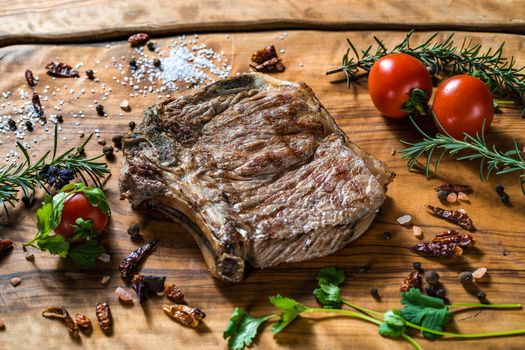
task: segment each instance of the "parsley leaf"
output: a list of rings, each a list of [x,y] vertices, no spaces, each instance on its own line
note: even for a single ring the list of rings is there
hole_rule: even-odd
[[[65,186],[61,189],[61,192],[66,192],[83,193],[87,198],[90,204],[95,207],[99,207],[103,213],[109,216],[111,213],[108,201],[106,196],[102,189],[97,187],[91,187],[87,186],[82,183],[77,183],[75,184],[69,184]]]
[[[55,228],[60,224],[62,211],[67,197],[67,193],[60,193],[52,197],[47,195],[44,199],[42,207],[37,210],[37,221],[38,235],[42,236],[46,236]]]
[[[63,258],[67,257],[69,249],[70,243],[65,240],[62,236],[56,234],[52,236],[46,236],[45,238],[41,238],[36,241],[40,249],[48,252],[54,255],[57,255]]]
[[[315,289],[313,293],[318,301],[323,307],[329,309],[334,308],[340,308],[342,303],[339,285],[345,280],[345,276],[343,270],[338,270],[334,267],[322,268],[317,277],[319,288]]]
[[[438,331],[442,331],[442,327],[450,321],[450,314],[447,307],[444,303],[442,299],[423,295],[419,289],[413,288],[406,292],[401,293],[402,296],[401,303],[405,305],[403,309],[400,310],[400,314],[405,320],[418,325]],[[424,336],[429,339],[434,339],[440,336],[426,332],[422,332]]]
[[[242,350],[244,347],[252,344],[253,340],[257,334],[259,326],[275,315],[270,315],[259,318],[255,318],[251,316],[245,311],[243,309],[236,307],[223,334],[223,338],[228,340],[229,349],[234,350]]]
[[[96,264],[97,260],[105,251],[104,247],[95,240],[91,240],[89,241],[85,241],[81,243],[71,245],[69,249],[69,255],[75,264],[77,266],[82,269],[87,269],[92,267]]]
[[[384,321],[379,327],[378,331],[381,335],[389,337],[400,337],[405,331],[405,324],[404,320],[401,316],[397,314],[398,310],[390,310],[384,314]]]
[[[290,298],[284,297],[280,295],[270,297],[270,302],[276,307],[282,311],[280,315],[280,319],[274,323],[272,333],[279,333],[291,323],[299,314],[308,309],[307,307],[294,300]]]
[[[68,238],[69,242],[74,242],[80,240],[88,240],[95,239],[97,235],[93,228],[93,220],[85,220],[81,218],[77,218],[74,225],[75,231],[73,235]]]

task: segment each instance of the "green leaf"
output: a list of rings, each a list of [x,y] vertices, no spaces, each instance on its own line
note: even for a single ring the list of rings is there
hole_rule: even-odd
[[[307,307],[290,298],[287,298],[280,295],[270,297],[270,302],[276,307],[282,311],[280,315],[280,319],[274,323],[272,333],[279,333],[291,323],[299,314],[308,309]]]
[[[243,309],[236,307],[223,334],[223,338],[228,340],[229,349],[234,350],[242,350],[244,347],[252,344],[253,340],[257,334],[259,326],[275,315],[270,315],[259,318],[255,318],[251,316],[245,311]]]
[[[69,195],[65,193],[57,193],[57,194],[53,196],[52,203],[53,207],[50,219],[50,224],[52,228],[53,229],[60,225],[62,212],[63,210],[65,201],[69,198]]]
[[[450,321],[450,314],[447,307],[444,303],[442,299],[423,295],[419,289],[413,288],[406,292],[401,293],[402,297],[401,303],[405,305],[403,309],[400,310],[400,315],[406,320],[412,323],[438,331],[442,331],[444,325]],[[422,333],[427,339],[434,339],[440,336],[425,332]]]
[[[87,186],[82,183],[77,183],[75,184],[71,184],[64,186],[61,190],[61,192],[66,192],[83,193],[87,198],[90,204],[95,207],[99,207],[103,213],[109,216],[111,213],[108,201],[106,196],[102,189],[97,187],[91,187]]]
[[[51,225],[51,221],[50,219],[52,215],[53,209],[52,198],[49,196],[45,196],[42,207],[39,208],[36,213],[37,217],[37,226],[39,233],[43,233],[47,234],[54,228]]]
[[[384,321],[379,327],[378,331],[381,335],[389,337],[400,337],[405,331],[405,324],[404,320],[401,316],[396,313],[396,311],[391,310],[384,313]]]
[[[319,286],[320,287],[314,290],[314,294],[319,303],[325,308],[340,308],[342,303],[339,285],[345,280],[345,276],[343,270],[338,270],[334,267],[322,268],[317,278]]]
[[[37,240],[38,247],[43,251],[47,251],[52,254],[60,256],[61,258],[65,258],[68,254],[70,244],[63,237],[56,234],[52,236],[46,236],[41,238]]]
[[[87,269],[92,268],[96,264],[97,260],[105,251],[103,246],[99,244],[96,240],[91,240],[76,244],[71,245],[69,251],[69,255],[75,264],[77,266],[82,269]]]
[[[95,239],[97,235],[93,228],[93,220],[85,220],[81,218],[77,218],[74,226],[75,230],[73,235],[68,238],[68,241],[73,242],[81,240],[87,240]]]

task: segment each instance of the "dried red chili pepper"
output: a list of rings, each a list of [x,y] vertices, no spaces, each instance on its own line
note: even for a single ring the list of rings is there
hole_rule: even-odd
[[[92,323],[90,319],[85,315],[81,313],[77,313],[75,317],[74,316],[74,320],[78,327],[84,329],[84,330],[88,329],[92,327]]]
[[[44,115],[44,111],[40,101],[39,95],[35,92],[34,91],[32,98],[32,104],[35,112],[42,120],[42,118]]]
[[[448,194],[453,193],[457,193],[461,192],[464,193],[468,193],[472,192],[472,187],[468,185],[458,184],[443,184],[436,187],[435,186],[435,191],[437,192],[442,191],[446,192]]]
[[[149,35],[145,33],[137,33],[132,35],[128,38],[128,42],[132,45],[130,46],[141,46],[145,44],[149,39]]]
[[[274,46],[271,45],[257,51],[251,56],[251,61],[257,64],[255,65],[249,65],[254,69],[259,72],[264,71],[271,71],[275,70],[280,72],[284,71],[285,67],[282,63],[280,58],[278,58],[277,53]]]
[[[164,304],[163,309],[170,317],[180,322],[185,325],[193,327],[197,327],[200,323],[206,316],[204,312],[197,308],[193,308],[186,305],[178,304],[172,305]]]
[[[73,319],[69,314],[65,307],[61,306],[62,307],[51,307],[47,309],[42,312],[42,316],[47,318],[51,318],[62,319],[68,330],[71,336],[75,337],[79,337],[79,329],[77,325]]]
[[[109,331],[112,325],[112,316],[110,308],[107,302],[103,302],[105,303],[97,303],[96,308],[96,315],[98,322],[100,326],[103,331]]]
[[[168,299],[177,304],[186,304],[184,300],[184,295],[180,288],[172,283],[168,283],[165,287],[164,293],[167,297]]]
[[[139,303],[143,304],[142,303],[152,296],[158,295],[164,293],[165,287],[165,283],[166,277],[152,276],[136,275],[131,279],[132,287],[136,292],[139,298]]]
[[[79,72],[67,64],[59,62],[52,62],[48,64],[47,64],[45,68],[47,69],[47,74],[51,76],[58,77],[79,77]]]
[[[33,74],[31,70],[26,70],[25,73],[25,77],[27,82],[30,87],[32,87],[36,86],[36,82],[34,78]]]
[[[144,258],[156,245],[158,241],[157,240],[153,240],[148,242],[131,253],[120,263],[119,268],[122,278],[127,279],[131,277],[131,273],[134,271],[137,266]]]
[[[14,248],[13,243],[11,240],[0,240],[0,258],[1,258],[5,256]]]
[[[403,281],[400,288],[400,292],[406,292],[413,288],[421,289],[421,284],[422,280],[421,279],[420,272],[417,270],[413,270]]]
[[[425,208],[427,208],[430,212],[436,216],[440,217],[456,224],[460,226],[465,229],[470,230],[474,229],[473,223],[471,219],[468,215],[463,209],[457,210],[447,210],[442,208],[436,207],[430,205],[426,205]]]
[[[448,257],[461,256],[463,253],[463,249],[473,246],[475,242],[474,238],[469,234],[461,234],[457,231],[453,230],[449,230],[437,235],[431,242],[418,243],[413,248],[413,250],[419,253],[423,253],[437,257]]]

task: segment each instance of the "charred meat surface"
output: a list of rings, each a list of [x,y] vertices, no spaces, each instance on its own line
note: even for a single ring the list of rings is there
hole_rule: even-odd
[[[363,151],[348,139],[306,84],[282,81],[255,72],[220,81],[195,94],[166,101],[147,110],[140,125],[123,137],[124,162],[120,180],[121,196],[130,200],[134,207],[152,208],[181,223],[192,233],[200,248],[211,273],[220,279],[236,282],[242,280],[246,261],[259,268],[273,266],[285,262],[301,261],[331,254],[358,237],[368,228],[385,198],[386,187],[394,175],[385,165]]]

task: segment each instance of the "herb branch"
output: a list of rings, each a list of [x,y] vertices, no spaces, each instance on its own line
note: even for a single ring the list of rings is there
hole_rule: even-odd
[[[521,172],[519,177],[522,191],[525,195],[525,163],[523,152],[519,147],[516,140],[514,139],[514,148],[507,151],[499,151],[495,145],[489,147],[486,143],[484,132],[484,122],[482,128],[481,135],[478,134],[474,137],[465,133],[465,137],[462,141],[454,138],[447,133],[443,134],[439,133],[434,137],[430,136],[419,127],[412,117],[409,118],[420,134],[424,137],[422,141],[415,143],[400,141],[408,147],[400,151],[403,159],[408,159],[407,165],[410,171],[419,166],[418,159],[426,154],[426,160],[424,168],[426,177],[430,176],[431,163],[435,153],[441,152],[434,162],[434,172],[437,172],[441,161],[447,155],[454,157],[458,160],[480,160],[480,164],[479,171],[481,180],[485,180],[489,178],[492,173],[499,175],[517,171]],[[460,155],[460,153],[470,151],[468,154]],[[439,126],[439,121],[434,117]]]
[[[341,297],[339,285],[345,280],[344,272],[332,267],[322,269],[317,277],[319,286],[314,292],[316,299],[324,308],[310,308],[292,299],[278,295],[270,298],[270,302],[279,310],[279,314],[272,314],[255,319],[242,309],[236,307],[223,335],[224,339],[228,340],[230,350],[241,350],[251,345],[261,325],[268,321],[273,320],[273,334],[278,333],[283,330],[300,315],[311,313],[333,313],[363,320],[378,326],[378,331],[382,336],[396,338],[400,337],[405,340],[417,350],[422,350],[421,346],[411,337],[406,332],[408,328],[420,330],[427,339],[435,339],[443,336],[451,338],[484,338],[525,334],[525,329],[466,334],[441,331],[443,326],[450,322],[451,316],[450,308],[487,308],[500,309],[521,308],[522,304],[480,304],[470,303],[445,305],[442,299],[423,295],[420,290],[414,288],[407,292],[401,293],[401,302],[404,306],[401,310],[395,309],[382,313],[352,304],[349,300]],[[343,304],[353,308],[357,311],[352,310],[340,309]]]
[[[86,157],[84,149],[86,145],[92,137],[92,133],[79,148],[71,148],[58,155],[57,154],[58,143],[57,128],[55,125],[53,140],[53,146],[52,151],[48,151],[37,160],[32,162],[27,150],[19,141],[17,144],[24,156],[24,161],[18,165],[14,163],[9,164],[4,164],[0,166],[0,205],[2,205],[7,212],[6,204],[13,206],[19,201],[18,194],[21,190],[25,198],[33,198],[36,187],[42,187],[48,192],[46,185],[52,186],[59,190],[77,176],[80,176],[87,184],[86,175],[90,178],[96,186],[101,187],[101,180],[110,172],[105,162],[97,162],[96,160],[104,156],[103,154],[89,158]],[[51,159],[47,159],[51,153]]]
[[[421,44],[412,48],[410,40],[415,31],[410,31],[401,42],[391,49],[388,49],[382,40],[374,36],[377,46],[374,50],[372,44],[360,53],[348,38],[347,40],[349,47],[342,59],[341,67],[327,72],[327,75],[339,72],[344,72],[348,84],[367,75],[375,62],[385,55],[393,53],[403,53],[411,55],[421,61],[427,68],[432,75],[454,76],[460,74],[471,74],[484,81],[495,96],[509,98],[520,103],[524,103],[525,81],[525,66],[517,66],[514,57],[507,58],[502,56],[504,42],[495,51],[491,48],[484,50],[480,44],[475,44],[465,38],[460,46],[456,45],[453,39],[454,34],[449,35],[444,41],[439,42],[435,40],[438,33],[434,34]],[[525,117],[525,108],[522,113],[522,117]]]

